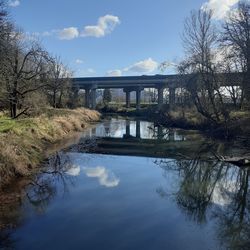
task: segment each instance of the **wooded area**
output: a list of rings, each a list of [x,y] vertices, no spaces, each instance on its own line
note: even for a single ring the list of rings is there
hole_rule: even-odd
[[[30,109],[38,109],[43,106],[49,105],[56,108],[65,107],[69,107],[73,105],[71,100],[72,94],[70,78],[72,74],[71,70],[66,66],[58,56],[50,55],[42,46],[38,39],[23,32],[11,19],[8,13],[5,1],[1,0],[0,3],[0,64],[0,110],[9,110],[10,117],[15,118],[28,113]]]

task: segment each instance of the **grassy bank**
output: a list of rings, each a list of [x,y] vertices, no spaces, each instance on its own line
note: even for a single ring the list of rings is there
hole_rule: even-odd
[[[230,118],[226,125],[225,123],[218,124],[212,124],[207,120],[193,108],[194,109],[188,109],[182,110],[181,108],[177,108],[168,112],[164,112],[160,113],[159,118],[159,122],[164,125],[186,129],[194,129],[199,130],[211,136],[216,138],[227,139],[234,139],[241,138],[247,140],[250,138],[250,112],[246,111],[230,111]]]
[[[43,114],[33,117],[15,120],[10,119],[3,115],[0,116],[0,186],[6,183],[14,177],[29,175],[36,166],[44,159],[47,147],[52,144],[68,136],[73,132],[81,131],[91,122],[98,121],[100,117],[99,113],[95,111],[80,108],[75,110],[59,109],[46,109]]]

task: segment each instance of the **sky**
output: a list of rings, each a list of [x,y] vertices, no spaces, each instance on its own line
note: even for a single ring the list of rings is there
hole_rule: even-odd
[[[73,70],[75,77],[103,76],[140,75],[171,74],[175,71],[174,66],[183,56],[183,48],[181,38],[185,18],[189,16],[191,9],[213,10],[214,14],[213,18],[215,22],[223,19],[231,9],[233,9],[239,0],[115,0],[12,0],[8,1],[11,18],[29,35],[36,36],[47,50],[54,55],[59,56],[66,65]],[[163,72],[159,70],[159,64],[165,61],[169,62],[169,67]]]

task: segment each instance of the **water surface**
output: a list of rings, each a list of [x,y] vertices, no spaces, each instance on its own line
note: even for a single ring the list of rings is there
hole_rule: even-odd
[[[249,168],[241,169],[236,166],[220,162],[213,157],[213,151],[231,154],[241,149],[211,141],[196,132],[162,128],[150,122],[113,119],[93,126],[83,133],[83,138],[75,145],[52,156],[43,172],[30,180],[24,180],[2,195],[0,210],[0,248],[21,249],[133,249],[250,249],[250,219]]]

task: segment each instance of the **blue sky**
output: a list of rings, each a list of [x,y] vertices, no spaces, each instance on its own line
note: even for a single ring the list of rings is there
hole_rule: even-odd
[[[27,34],[34,34],[41,40],[44,47],[53,54],[60,56],[63,61],[74,71],[74,76],[96,76],[119,75],[138,75],[163,73],[158,70],[158,64],[164,61],[177,62],[183,55],[182,43],[180,38],[183,28],[183,22],[192,9],[213,9],[215,20],[223,19],[227,12],[234,7],[238,0],[184,0],[180,1],[176,0],[171,1],[167,0],[46,0],[9,0],[11,17]],[[164,73],[174,73],[173,67],[169,67]]]

